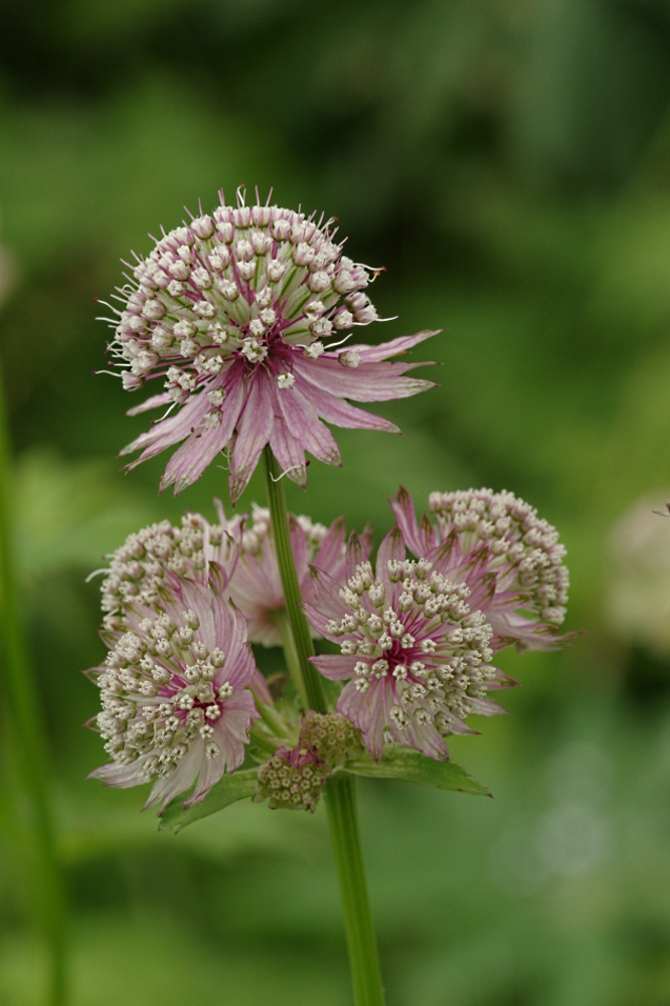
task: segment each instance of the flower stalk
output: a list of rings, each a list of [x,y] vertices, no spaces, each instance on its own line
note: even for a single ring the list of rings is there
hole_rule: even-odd
[[[58,859],[48,788],[47,754],[44,739],[46,735],[30,665],[22,621],[13,548],[9,438],[6,421],[2,376],[0,371],[0,646],[4,671],[0,681],[1,693],[4,697],[3,730],[6,745],[14,747],[17,751],[6,751],[6,762],[15,769],[16,783],[22,787],[21,802],[28,801],[29,843],[36,860],[35,874],[42,926],[49,945],[50,967],[50,982],[47,1002],[52,1006],[62,1006],[66,1001],[65,893],[62,872]],[[20,832],[26,826],[19,822]]]
[[[302,701],[307,700],[307,707],[324,714],[327,710],[326,701],[319,675],[308,659],[315,654],[309,627],[300,605],[302,598],[291,543],[282,474],[270,447],[266,446],[264,450],[264,468],[265,484],[277,557],[286,605],[286,609],[293,645],[287,648],[287,660],[290,672],[298,678],[295,683]]]
[[[340,890],[355,1002],[356,1006],[385,1006],[375,936],[371,916],[357,822],[354,779],[343,772],[336,772],[326,785],[324,795]],[[318,673],[308,660],[315,653],[307,621],[300,608],[301,596],[290,538],[285,495],[279,467],[270,447],[264,447],[264,470],[266,490],[277,557],[286,603],[287,616],[281,627],[287,662],[303,705],[307,699],[307,707],[322,713],[327,711],[325,697]]]

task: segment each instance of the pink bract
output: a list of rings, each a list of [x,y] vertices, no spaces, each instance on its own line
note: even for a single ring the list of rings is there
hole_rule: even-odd
[[[372,402],[407,397],[432,387],[433,383],[404,376],[422,363],[387,363],[436,333],[425,331],[377,346],[355,345],[342,348],[354,329],[380,319],[364,290],[379,271],[356,263],[342,254],[343,241],[336,244],[333,222],[270,205],[246,206],[239,192],[236,208],[222,204],[210,215],[202,215],[163,236],[146,260],[139,260],[126,286],[117,289],[123,310],[113,308],[115,337],[110,349],[123,373],[124,386],[132,391],[157,378],[165,388],[128,413],[132,415],[154,408],[169,407],[165,415],[121,452],[142,452],[130,467],[180,443],[168,463],[160,488],[174,484],[176,493],[195,481],[221,451],[229,450],[230,496],[235,503],[249,481],[265,445],[269,444],[282,469],[298,484],[306,484],[306,451],[327,464],[341,464],[338,447],[326,423],[341,427],[400,432],[391,422],[350,405],[347,401]]]

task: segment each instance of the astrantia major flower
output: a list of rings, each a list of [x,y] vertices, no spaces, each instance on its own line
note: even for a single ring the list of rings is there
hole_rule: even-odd
[[[459,582],[453,582],[443,571],[444,562],[423,560],[408,561],[403,535],[397,527],[386,536],[379,549],[375,572],[358,538],[352,534],[346,551],[346,582],[337,582],[318,569],[312,568],[315,603],[303,605],[307,616],[316,631],[340,646],[341,653],[312,657],[312,663],[329,679],[347,681],[336,706],[361,731],[370,754],[379,758],[385,742],[413,746],[434,759],[448,756],[444,735],[472,732],[463,721],[474,713],[490,715],[504,711],[485,697],[488,690],[505,688],[514,683],[491,664],[493,630],[482,610],[491,594],[491,581],[474,567],[464,573]]]
[[[148,526],[128,536],[124,544],[109,556],[110,564],[101,586],[103,611],[107,612],[105,623],[109,629],[121,623],[123,612],[129,605],[140,604],[149,606],[159,603],[166,586],[166,575],[173,574],[180,578],[185,577],[206,584],[209,578],[210,564],[214,563],[221,569],[217,582],[227,584],[238,558],[242,544],[243,518],[237,516],[228,522],[219,500],[215,500],[219,510],[220,523],[212,524],[200,514],[189,512],[181,519],[181,527],[172,526],[168,520]]]
[[[182,442],[168,463],[160,488],[174,484],[176,493],[195,481],[220,451],[230,448],[230,491],[233,502],[238,499],[253,472],[264,446],[268,443],[283,470],[299,485],[306,481],[305,450],[327,464],[340,464],[339,448],[325,422],[342,427],[398,431],[392,423],[350,405],[345,399],[370,402],[411,396],[432,386],[431,382],[405,377],[407,371],[422,364],[385,362],[435,333],[423,332],[376,346],[357,345],[342,348],[354,329],[379,319],[365,290],[378,271],[356,263],[342,254],[343,241],[336,243],[333,222],[270,205],[246,206],[239,191],[236,207],[221,205],[210,215],[202,215],[163,235],[147,259],[140,260],[117,295],[124,307],[112,323],[116,335],[110,347],[116,364],[124,369],[124,386],[132,391],[157,378],[165,388],[129,413],[134,414],[159,406],[179,411],[160,420],[121,452],[142,451],[136,464]]]
[[[245,617],[225,600],[225,580],[221,568],[212,563],[207,584],[167,571],[152,600],[140,600],[138,594],[125,603],[115,626],[101,633],[110,651],[104,663],[88,672],[101,689],[103,710],[90,724],[102,734],[112,762],[94,771],[91,775],[112,786],[125,787],[154,782],[146,806],[165,803],[197,783],[186,805],[198,803],[225,772],[232,772],[243,763],[250,724],[259,717],[251,688],[269,700],[265,682],[256,667],[247,641]]]
[[[254,504],[251,522],[246,520],[240,557],[229,585],[232,599],[247,618],[249,639],[267,646],[281,645],[281,637],[277,621],[285,607],[283,588],[273,540],[270,531],[270,511]],[[296,516],[290,514],[289,519],[291,541],[302,598],[308,601],[312,600],[312,583],[308,564],[313,564],[337,579],[344,573],[345,543],[344,518],[339,518],[328,528],[304,515]],[[368,542],[368,535],[364,534],[364,540]]]
[[[495,633],[494,649],[513,642],[520,649],[542,650],[553,648],[569,637],[557,633],[565,617],[570,575],[563,562],[566,552],[554,527],[538,516],[534,508],[508,491],[496,492],[484,489],[429,494],[429,508],[436,522],[432,524],[426,515],[418,525],[410,493],[401,488],[391,505],[408,547],[415,555],[432,559],[439,553],[442,570],[458,581],[465,570],[475,563],[495,583],[485,611]]]

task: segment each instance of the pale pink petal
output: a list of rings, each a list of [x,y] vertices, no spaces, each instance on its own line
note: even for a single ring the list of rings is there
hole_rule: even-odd
[[[392,584],[389,578],[388,563],[393,562],[404,561],[406,557],[406,551],[405,542],[400,528],[396,525],[384,538],[379,547],[376,566],[377,572],[377,578],[384,581],[388,590],[394,588],[396,584]]]
[[[238,425],[231,461],[231,473],[229,479],[229,489],[233,505],[238,500],[252,475],[264,446],[268,443],[274,422],[271,399],[266,388],[267,377],[264,372],[259,370],[252,381]]]
[[[399,428],[388,420],[350,405],[346,401],[311,384],[302,378],[298,378],[295,385],[312,401],[318,413],[325,421],[342,428],[371,429],[384,432],[399,433]]]
[[[355,368],[342,366],[336,359],[325,354],[316,360],[300,359],[294,363],[294,372],[316,387],[339,398],[350,398],[360,402],[373,402],[410,397],[435,386],[433,382],[403,376],[407,369],[406,365],[398,363],[375,363],[361,364]]]
[[[314,603],[322,614],[335,620],[341,620],[347,612],[346,607],[339,596],[340,584],[325,571],[313,566],[309,566],[312,583],[312,589],[314,593]]]
[[[141,461],[154,456],[162,450],[179,442],[189,435],[192,429],[201,422],[210,405],[205,395],[192,395],[178,413],[159,422],[151,429],[142,434],[120,451],[120,456],[139,450],[143,452],[137,461],[130,463],[129,468],[133,467]]]
[[[412,498],[408,491],[401,486],[394,500],[390,500],[391,507],[402,532],[408,547],[418,558],[427,556],[438,543],[435,531],[429,521],[421,524],[421,528],[417,529],[416,515]]]
[[[352,531],[349,537],[346,552],[346,576],[347,580],[353,577],[356,573],[357,566],[363,564],[368,561],[369,556],[363,545],[360,538],[356,532]]]
[[[160,813],[173,798],[188,789],[194,782],[202,765],[204,758],[204,744],[202,738],[197,737],[192,743],[187,753],[173,772],[166,776],[160,776],[154,784],[146,801],[143,809],[161,803]]]
[[[303,602],[301,607],[308,621],[314,630],[321,636],[334,642],[339,642],[342,637],[333,635],[329,628],[329,624],[331,620],[327,615],[323,613],[323,605],[319,605],[320,610],[308,602]]]
[[[356,656],[352,656],[337,654],[323,654],[309,658],[311,663],[327,678],[331,680],[344,680],[352,677],[356,660]]]
[[[223,450],[233,433],[244,401],[244,388],[241,378],[231,382],[225,403],[225,407],[221,413],[221,425],[202,434],[203,447],[198,448],[199,430],[191,434],[188,441],[171,457],[161,482],[161,490],[175,482],[175,494],[196,480],[219,451]],[[210,407],[210,403],[205,398],[201,420]],[[189,450],[196,456],[189,462]]]
[[[298,440],[290,433],[284,419],[279,417],[275,414],[270,440],[270,447],[282,471],[286,473],[288,478],[304,488],[307,476],[305,458],[305,451]]]
[[[391,357],[407,351],[422,342],[439,334],[443,330],[425,330],[409,336],[399,337],[391,341],[374,346],[367,344],[359,344],[349,347],[357,350],[363,362],[367,363],[383,361]],[[422,362],[417,365],[426,365]]]
[[[331,465],[341,465],[340,451],[329,429],[319,420],[315,406],[295,386],[278,393],[279,404],[289,433],[299,441],[303,448],[319,460]]]
[[[333,575],[340,565],[344,568],[344,559],[345,521],[343,516],[336,519],[330,527],[321,544],[313,560],[313,566],[326,571]]]
[[[164,392],[152,396],[144,402],[126,411],[126,415],[131,417],[161,406],[167,405],[173,400],[169,392]]]

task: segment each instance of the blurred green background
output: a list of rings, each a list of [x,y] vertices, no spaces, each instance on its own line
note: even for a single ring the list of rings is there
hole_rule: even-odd
[[[157,833],[155,817],[139,814],[143,793],[108,791],[84,777],[104,759],[101,742],[80,725],[97,711],[97,692],[79,672],[100,659],[98,585],[84,578],[132,529],[194,508],[212,517],[212,496],[226,494],[225,475],[216,466],[177,499],[155,492],[166,456],[124,476],[114,455],[147,424],[123,415],[133,400],[101,369],[107,329],[93,318],[121,275],[120,258],[152,248],[146,232],[176,226],[187,206],[214,206],[218,187],[273,187],[277,202],[338,215],[353,258],[387,268],[372,292],[381,315],[400,318],[365,333],[379,340],[431,326],[445,331],[414,355],[440,361],[436,391],[379,409],[403,428],[403,438],[352,431],[337,433],[346,467],[311,466],[307,494],[289,486],[291,508],[327,522],[343,511],[351,527],[372,521],[379,538],[391,524],[386,498],[403,482],[423,508],[428,491],[486,485],[523,495],[562,532],[574,583],[568,628],[588,631],[561,655],[506,655],[504,665],[525,687],[503,697],[511,716],[483,722],[481,737],[454,740],[452,756],[494,791],[493,801],[387,783],[359,785],[362,833],[390,1006],[666,1006],[670,1000],[670,526],[650,511],[670,495],[670,3],[663,0],[123,0],[3,0],[0,10],[0,336],[16,462],[14,480],[21,581],[33,662],[47,723],[59,846],[68,873],[72,1006],[171,1006],[185,1003],[341,1006],[351,1002],[344,941],[325,819],[241,803],[177,836]],[[42,1003],[46,957],[34,929],[35,891],[17,866],[8,801],[0,799],[0,1005]],[[263,495],[256,477],[240,508]]]

